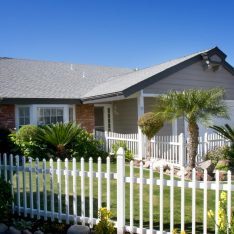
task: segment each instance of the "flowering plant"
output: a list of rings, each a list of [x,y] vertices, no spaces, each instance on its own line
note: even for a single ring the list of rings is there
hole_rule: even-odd
[[[208,217],[213,220],[213,221],[216,225],[218,228],[218,234],[234,234],[234,221],[233,214],[229,214],[231,215],[231,220],[230,224],[228,221],[227,208],[227,193],[223,191],[222,190],[220,197],[218,212],[218,219],[217,224],[215,220],[215,215],[213,211],[211,210],[208,211]]]
[[[114,225],[109,219],[112,217],[112,213],[106,208],[104,207],[99,209],[98,214],[99,221],[97,225],[95,227],[95,232],[98,234],[110,234],[114,233],[115,230]]]
[[[172,233],[173,234],[177,234],[177,229],[174,229]],[[180,234],[186,234],[186,232],[185,231],[181,231]]]

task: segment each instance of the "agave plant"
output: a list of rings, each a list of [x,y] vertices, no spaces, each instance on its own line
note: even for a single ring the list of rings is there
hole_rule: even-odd
[[[225,126],[219,126],[215,125],[210,127],[211,129],[215,130],[216,133],[222,136],[231,142],[233,148],[234,146],[234,128],[232,128],[227,124],[223,125]]]
[[[73,140],[79,133],[81,129],[79,126],[74,123],[55,123],[57,124],[47,125],[43,126],[38,129],[38,132],[36,137],[37,141],[42,142],[53,148],[55,151],[56,157],[63,159],[67,156],[66,151],[67,153],[66,148]]]

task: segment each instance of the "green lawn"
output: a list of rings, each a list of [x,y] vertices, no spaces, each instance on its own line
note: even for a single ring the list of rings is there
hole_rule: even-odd
[[[196,195],[196,209],[197,215],[196,220],[198,233],[202,233],[203,223],[203,190],[197,190]],[[185,216],[186,230],[191,231],[191,223],[192,203],[191,199],[192,193],[191,189],[185,189]],[[170,223],[170,187],[164,187],[164,229],[169,231]],[[174,222],[176,227],[180,228],[180,194],[181,196],[180,188],[175,188],[174,203]],[[154,186],[154,228],[159,230],[159,186]],[[149,227],[149,186],[144,184],[144,226]],[[134,183],[134,224],[137,226],[139,222],[139,185]],[[116,206],[117,208],[116,200],[117,196],[116,191],[116,180],[111,180],[111,210],[113,214],[113,219],[116,220]],[[94,178],[94,186],[93,190],[94,196],[94,217],[97,217],[97,208],[98,200],[97,202],[98,183],[97,178]],[[126,183],[126,222],[129,223],[129,208],[130,204],[129,199],[129,192],[130,186]],[[89,180],[87,177],[85,183],[86,187],[85,191],[86,201],[86,216],[88,216],[89,211]],[[214,209],[215,197],[215,191],[208,191],[208,209]],[[102,179],[102,207],[106,206],[106,180]],[[78,210],[78,215],[81,215],[80,200],[80,176],[77,179]],[[72,195],[72,177],[69,177],[70,205],[70,214],[73,210]],[[54,183],[54,191],[55,211],[57,211],[57,176],[54,175],[55,182]],[[49,175],[47,175],[47,186],[48,208],[50,211],[50,184]],[[62,176],[63,211],[65,214],[65,187],[64,176]],[[36,177],[34,173],[33,176],[34,207],[36,207]],[[41,177],[40,192],[41,200],[41,210],[44,206],[43,199],[43,194],[42,175]],[[208,220],[209,233],[213,233],[214,225]],[[134,168],[134,176],[139,178],[139,168]],[[116,164],[111,163],[111,172],[116,172]],[[144,177],[149,179],[149,170],[144,170]],[[126,176],[129,176],[130,170],[129,166],[126,164]],[[26,173],[27,185],[27,191],[29,191],[29,184],[28,173]],[[93,167],[94,171],[97,171],[97,164],[94,162]],[[106,165],[102,164],[102,171],[106,171]],[[159,174],[155,172],[154,177],[159,179]],[[85,163],[85,170],[88,171],[88,163]],[[69,169],[72,169],[72,163],[69,161]],[[80,164],[77,162],[77,169],[80,170]],[[28,207],[29,205],[29,192],[27,193],[28,201]],[[62,163],[60,168],[64,168],[64,163]],[[22,184],[22,177],[20,174],[21,186]],[[23,196],[21,188],[21,202]],[[14,174],[14,185],[16,180]],[[166,180],[170,178],[165,175]],[[56,168],[56,163],[54,163],[54,168]],[[50,166],[48,162],[47,167]]]

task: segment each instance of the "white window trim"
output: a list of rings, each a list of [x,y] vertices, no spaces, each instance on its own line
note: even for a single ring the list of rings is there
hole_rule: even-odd
[[[16,129],[19,129],[19,108],[22,107],[29,107],[30,109],[30,124],[32,125],[36,125],[37,127],[37,108],[63,108],[64,110],[64,123],[70,122],[69,121],[69,108],[72,107],[73,109],[73,117],[74,121],[76,120],[75,107],[75,105],[63,104],[33,104],[31,105],[16,105],[15,108],[15,115]]]

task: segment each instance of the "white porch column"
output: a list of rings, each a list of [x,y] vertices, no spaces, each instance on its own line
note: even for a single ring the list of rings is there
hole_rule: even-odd
[[[144,150],[144,136],[139,126],[138,127],[138,158],[141,159],[143,158]],[[139,119],[144,113],[144,101],[143,90],[142,90],[138,93],[137,102],[138,118]]]

